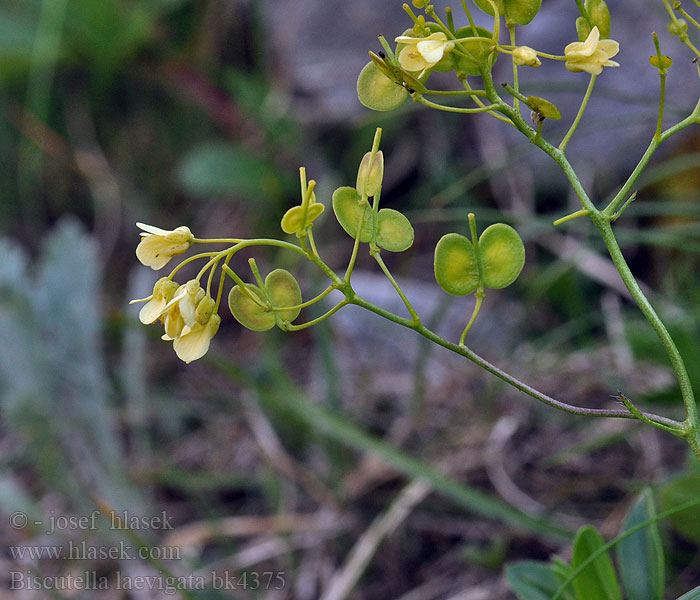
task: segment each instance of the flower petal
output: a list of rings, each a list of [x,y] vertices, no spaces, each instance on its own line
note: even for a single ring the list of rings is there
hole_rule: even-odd
[[[163,236],[169,233],[169,231],[150,225],[138,222],[136,224],[140,229],[144,230],[148,234],[159,235]],[[143,233],[140,235],[144,235]]]

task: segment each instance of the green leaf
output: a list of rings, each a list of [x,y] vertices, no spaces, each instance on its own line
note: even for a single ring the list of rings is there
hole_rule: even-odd
[[[556,592],[558,588],[558,582],[553,570],[544,563],[524,561],[506,566],[506,578],[510,587],[520,600],[550,600]]]
[[[662,510],[666,511],[700,497],[700,474],[693,473],[677,477],[660,489],[659,496],[659,502]],[[695,506],[672,515],[669,518],[679,534],[696,542],[700,543],[700,506]]]
[[[436,279],[439,285],[449,294],[457,296],[462,296],[470,294],[476,290],[480,279],[479,270],[476,255],[472,242],[464,236],[455,233],[451,233],[442,237],[436,246],[434,258],[434,270]]]
[[[345,231],[353,238],[357,237],[360,220],[362,219],[362,228],[360,236],[360,242],[367,243],[371,241],[374,235],[374,216],[371,208],[367,202],[362,203],[362,198],[355,188],[347,186],[336,189],[333,195],[332,202],[334,212],[338,221]]]
[[[400,252],[406,250],[412,245],[414,238],[414,230],[409,220],[401,213],[392,209],[381,209],[378,214],[377,219],[376,243],[381,247],[392,252]]]
[[[616,553],[620,575],[628,600],[662,600],[664,592],[664,562],[663,551],[657,523],[652,523],[636,533],[620,541],[616,548]],[[621,534],[642,522],[654,517],[656,513],[651,490],[647,487],[624,518]]]
[[[621,592],[610,557],[607,552],[602,554],[583,569],[573,581],[572,585],[579,600],[622,600]],[[571,563],[572,567],[576,569],[597,550],[604,545],[604,541],[598,532],[594,527],[588,525],[580,528],[575,538]]]
[[[374,62],[369,62],[362,70],[358,76],[357,85],[357,92],[359,101],[366,107],[376,111],[389,111],[394,109],[401,105],[409,96],[408,91],[402,86],[388,78],[377,66]]]
[[[501,289],[511,284],[519,275],[523,267],[525,259],[525,251],[523,243],[519,235],[511,226],[501,223],[497,223],[486,228],[479,238],[479,252],[483,274],[483,282],[486,287],[493,289]]]

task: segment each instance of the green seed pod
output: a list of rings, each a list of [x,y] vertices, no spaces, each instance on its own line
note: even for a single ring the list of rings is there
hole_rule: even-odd
[[[500,16],[506,17],[506,20],[514,24],[525,25],[531,22],[538,12],[541,6],[541,0],[493,0],[498,10]],[[494,13],[493,7],[488,0],[474,0],[476,5],[482,10],[493,17]]]
[[[377,245],[391,252],[401,252],[407,249],[412,245],[414,238],[414,230],[409,220],[401,213],[392,209],[381,209],[377,216],[377,224],[376,241]]]
[[[286,212],[281,221],[281,227],[284,232],[288,234],[295,234],[301,232],[311,225],[316,218],[324,211],[325,206],[312,200],[306,209],[306,215],[304,216],[304,206],[296,206],[291,208]]]
[[[454,57],[456,69],[470,75],[479,76],[482,68],[490,70],[493,66],[498,55],[491,50],[495,43],[491,40],[493,36],[492,32],[482,27],[473,27],[469,25],[459,28],[455,34],[457,38],[466,38],[475,37],[488,39],[483,39],[466,40],[459,43],[460,47],[470,54],[469,57],[455,53],[451,53]]]
[[[265,285],[273,307],[280,308],[302,304],[302,296],[300,288],[296,280],[292,274],[283,269],[275,269],[265,278]],[[279,319],[290,322],[297,318],[301,311],[299,308],[288,310],[275,312]]]
[[[382,151],[378,151],[375,155],[370,169],[370,164],[371,152],[367,152],[364,156],[358,169],[356,184],[356,189],[358,194],[373,197],[380,191],[383,178],[384,166],[384,160]]]
[[[675,36],[680,36],[687,33],[688,25],[687,20],[680,18],[676,20],[668,23],[667,28],[670,33]]]
[[[300,313],[300,308],[278,311],[269,310],[254,301],[236,285],[231,289],[228,299],[229,307],[234,318],[245,327],[254,331],[265,331],[271,329],[276,325],[280,325],[285,321],[293,321]],[[255,295],[264,305],[266,302],[266,292],[273,307],[280,308],[299,305],[302,301],[301,291],[294,277],[287,271],[283,269],[276,269],[267,276],[264,283],[265,292],[255,285],[246,285],[247,291]]]
[[[450,295],[464,296],[472,293],[479,287],[487,287],[493,289],[500,289],[509,285],[517,278],[524,264],[525,253],[523,243],[516,231],[510,226],[500,223],[489,226],[479,238],[476,249],[472,241],[454,232],[443,236],[436,246],[434,260],[434,269],[437,282]]]
[[[434,258],[434,270],[436,279],[441,288],[449,294],[457,296],[463,296],[473,293],[479,284],[480,278],[478,264],[473,244],[468,238],[455,233],[451,233],[442,237],[436,246]]]
[[[583,17],[578,17],[576,20],[576,25],[577,35],[580,42],[584,42],[589,35],[592,29],[587,20]]]
[[[670,57],[663,55],[661,57],[661,61],[659,61],[659,57],[657,55],[653,55],[648,59],[651,65],[658,69],[667,69],[671,67],[673,63],[672,59]]]
[[[526,25],[531,22],[539,11],[541,6],[541,0],[504,0],[505,16],[507,21],[519,25]]]
[[[276,320],[273,311],[266,310],[255,302],[236,285],[229,291],[228,302],[230,311],[236,320],[245,327],[254,331],[266,331],[273,328],[276,324]],[[256,286],[247,284],[246,288],[249,293],[253,294],[263,302],[265,301],[263,292]]]
[[[373,212],[368,203],[362,203],[362,197],[355,188],[347,186],[336,189],[333,195],[332,203],[334,212],[338,221],[345,231],[353,238],[357,237],[360,220],[362,219],[362,229],[359,237],[361,242],[366,243],[370,242],[374,235],[374,217]]]
[[[558,108],[552,103],[545,99],[533,96],[527,96],[527,105],[529,108],[543,117],[555,120],[560,120],[562,116]]]
[[[515,229],[508,225],[501,223],[497,223],[486,228],[480,237],[478,245],[483,276],[483,284],[487,287],[493,289],[501,289],[513,283],[520,273],[524,265],[525,257],[525,251],[523,243]]]
[[[609,38],[611,30],[611,19],[608,7],[604,0],[585,0],[584,5],[589,15],[594,26],[598,27],[600,34],[600,39],[605,39]]]
[[[409,94],[405,88],[386,76],[374,62],[370,62],[361,71],[357,81],[357,91],[358,97],[361,103],[368,108],[378,111],[389,111],[398,107],[407,99]]]

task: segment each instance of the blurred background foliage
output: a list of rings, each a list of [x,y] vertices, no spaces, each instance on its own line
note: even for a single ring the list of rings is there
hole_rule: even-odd
[[[122,537],[105,526],[96,531],[12,529],[4,516],[20,510],[34,523],[55,515],[86,515],[97,507],[173,516],[174,531],[143,531],[141,544],[182,547],[183,559],[166,564],[173,574],[284,572],[285,589],[238,589],[235,594],[198,593],[197,597],[340,598],[509,598],[501,568],[509,562],[569,553],[572,531],[592,522],[607,536],[617,533],[623,516],[644,484],[657,485],[664,508],[678,504],[700,489],[697,470],[678,441],[630,423],[581,420],[542,408],[461,361],[361,311],[345,308],[330,323],[293,335],[245,332],[227,315],[208,358],[185,368],[153,328],[140,327],[128,299],[147,295],[156,276],[136,262],[137,220],[168,228],[186,224],[200,237],[280,236],[279,218],[298,198],[297,167],[305,165],[327,207],[333,187],[350,184],[377,125],[384,128],[382,145],[387,161],[383,203],[406,212],[416,226],[414,249],[387,259],[424,319],[454,338],[472,309],[466,300],[449,301],[432,280],[432,246],[446,231],[466,232],[466,212],[475,211],[482,227],[501,220],[515,225],[528,245],[525,273],[511,289],[491,295],[470,337],[474,349],[543,390],[577,405],[608,406],[619,388],[642,404],[675,417],[680,402],[661,347],[632,306],[592,227],[577,220],[556,231],[550,222],[577,207],[562,176],[523,142],[483,116],[467,119],[404,106],[394,114],[368,114],[354,98],[355,79],[380,31],[390,38],[408,28],[399,3],[223,0],[0,0],[0,232],[0,502],[3,545],[67,544],[71,540],[107,547]],[[626,254],[668,324],[700,391],[699,179],[700,137],[691,129],[659,155],[641,183],[638,198],[617,226]],[[646,61],[652,43],[638,34],[639,1],[613,5],[613,36],[622,44],[622,68],[603,76],[570,154],[586,185],[602,200],[624,179],[654,129],[657,81]],[[688,516],[664,525],[669,598],[700,583],[697,531],[687,531]],[[0,576],[21,569],[49,575],[93,569],[106,576],[159,572],[159,561],[19,559],[8,553],[0,555]],[[524,42],[555,53],[574,36],[574,2],[550,0],[524,36]],[[570,120],[586,81],[545,66],[523,84],[551,98]],[[695,68],[667,37],[662,46],[677,62],[669,76],[669,118],[685,113],[698,90]],[[326,210],[316,237],[327,262],[341,269],[352,246]],[[358,291],[400,312],[390,287],[361,255],[356,279]],[[295,269],[309,298],[321,282],[289,255],[263,252],[255,256],[268,265]],[[137,590],[106,593],[70,591],[54,597],[147,597]],[[647,1],[643,9],[657,31],[663,31],[663,8]],[[5,592],[0,597],[45,598],[45,592]],[[496,73],[507,79],[509,66],[499,60]]]

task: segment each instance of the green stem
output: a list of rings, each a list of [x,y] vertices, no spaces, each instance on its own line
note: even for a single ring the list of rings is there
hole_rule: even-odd
[[[518,66],[514,60],[512,60],[513,83],[513,87],[515,91],[519,94],[519,87]],[[510,42],[515,48],[516,44],[515,25],[509,25],[508,28],[510,36]],[[520,109],[519,100],[516,95],[512,106],[516,112],[520,115]]]
[[[301,309],[305,308],[314,304],[322,299],[337,288],[333,285],[331,285],[318,295],[312,299],[297,305],[292,306],[278,307],[272,307],[271,310],[274,311],[287,311]]]
[[[562,141],[559,146],[559,150],[565,152],[567,146],[570,140],[578,126],[585,110],[593,89],[597,75],[591,75],[588,86],[583,98],[578,112],[569,130]]]
[[[414,309],[401,288],[395,280],[388,268],[381,257],[378,250],[372,254],[374,258],[401,298],[408,311],[411,316],[413,323],[418,324],[420,323],[420,317]]]
[[[346,298],[339,303],[328,311],[323,315],[311,321],[302,324],[296,325],[289,323],[284,323],[284,329],[287,331],[299,331],[320,323],[328,318],[343,307],[350,303]],[[289,310],[286,307],[285,310]]]
[[[424,98],[424,97],[417,95],[413,97],[415,101],[424,105],[425,106],[439,110],[456,113],[469,114],[487,112],[495,111],[499,106],[495,104],[482,106],[475,108],[468,108],[447,106],[435,103]]]
[[[635,419],[634,415],[625,410],[609,409],[597,409],[577,407],[555,399],[531,387],[492,364],[468,348],[448,341],[421,324],[415,324],[410,320],[392,313],[366,300],[351,290],[340,290],[345,292],[350,303],[357,305],[401,326],[413,330],[438,345],[468,359],[505,382],[526,394],[550,406],[571,414],[593,417],[607,417],[629,419]],[[675,420],[645,412],[643,415],[653,422],[667,425],[678,431],[682,430],[683,425]]]
[[[629,196],[633,187],[645,168],[651,158],[661,144],[673,135],[691,125],[698,123],[700,118],[700,100],[689,116],[678,123],[662,132],[659,136],[652,139],[648,147],[635,168],[623,186],[602,212],[605,215],[609,217],[613,215],[621,205]]]
[[[632,297],[656,333],[668,355],[677,379],[686,411],[685,431],[684,435],[696,456],[700,462],[700,422],[692,388],[686,368],[682,358],[668,331],[642,291],[625,260],[612,230],[610,222],[605,219],[591,217],[602,238],[615,265],[621,277]]]
[[[484,299],[485,295],[483,287],[479,288],[475,294],[476,302],[472,314],[460,337],[459,346],[464,346],[464,343],[466,336],[471,328],[479,312]]]

